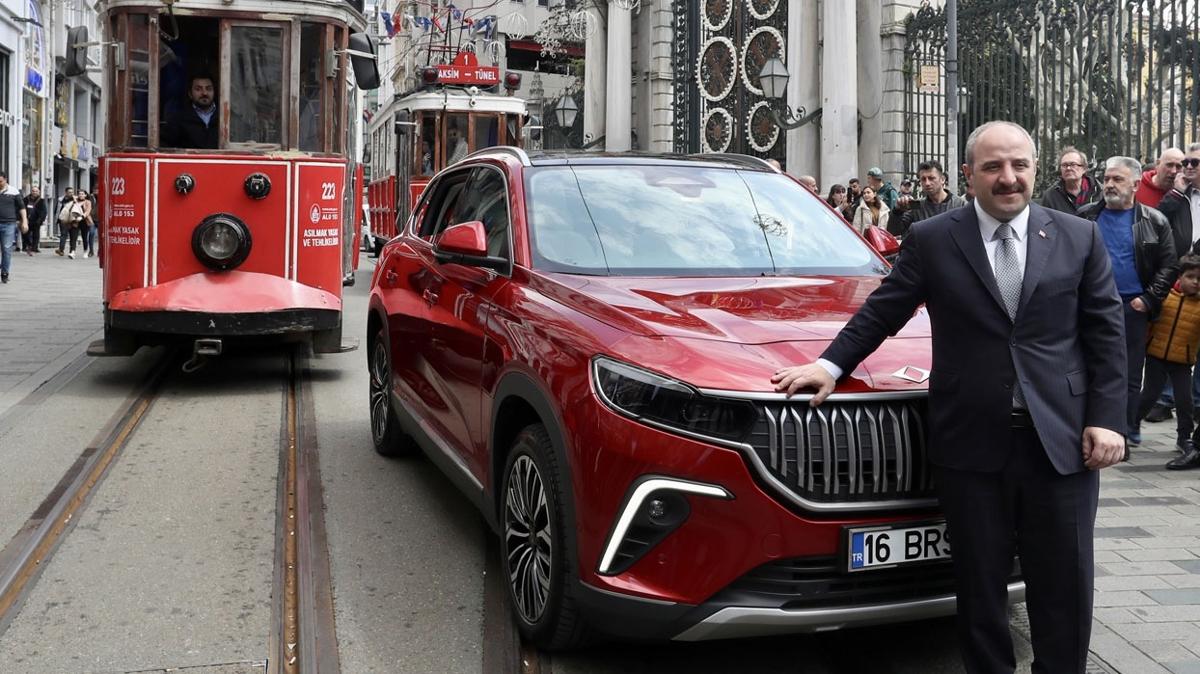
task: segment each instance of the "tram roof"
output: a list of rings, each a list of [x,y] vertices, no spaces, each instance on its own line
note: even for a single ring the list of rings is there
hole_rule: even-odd
[[[482,92],[472,94],[464,89],[447,87],[439,90],[414,92],[395,99],[392,104],[396,110],[425,111],[436,110],[460,112],[496,112],[518,114],[523,114],[528,110],[525,99]]]
[[[186,15],[194,11],[211,11],[225,13],[235,12],[282,16],[315,16],[340,19],[361,28],[365,25],[364,0],[175,0],[170,9],[181,15]],[[162,0],[101,0],[100,7],[102,11],[124,8],[129,9],[139,8],[166,11],[169,6]]]

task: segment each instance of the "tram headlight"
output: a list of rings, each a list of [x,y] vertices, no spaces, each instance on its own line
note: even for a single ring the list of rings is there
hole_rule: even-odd
[[[205,218],[193,232],[192,243],[193,252],[202,263],[214,270],[228,270],[239,266],[248,256],[251,246],[251,237],[248,227],[240,220],[234,216],[226,214],[216,214]]]

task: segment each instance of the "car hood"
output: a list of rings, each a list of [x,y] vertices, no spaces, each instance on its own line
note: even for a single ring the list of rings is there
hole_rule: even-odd
[[[778,277],[722,278],[598,277],[555,274],[552,279],[571,291],[558,293],[557,299],[606,323],[638,335],[716,341],[741,345],[763,345],[779,342],[792,343],[810,341],[828,344],[882,280],[875,277]],[[929,324],[924,309],[920,309],[896,337],[902,339],[929,338]],[[818,345],[789,347],[811,352]]]

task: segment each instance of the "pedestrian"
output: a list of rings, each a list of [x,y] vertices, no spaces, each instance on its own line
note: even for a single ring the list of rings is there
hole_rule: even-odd
[[[790,395],[807,386],[817,389],[810,405],[821,405],[843,373],[851,372],[925,305],[931,330],[933,367],[929,384],[928,456],[954,550],[959,636],[967,672],[1011,672],[1015,669],[1007,607],[1007,583],[1016,552],[1026,581],[1035,673],[1084,673],[1092,624],[1094,562],[1093,537],[1101,469],[1120,461],[1123,445],[1126,364],[1121,304],[1097,225],[1030,203],[1038,162],[1033,142],[1023,127],[1007,122],[988,122],[967,137],[963,170],[976,192],[975,203],[914,224],[891,271],[815,363],[781,369],[771,378],[776,390]]]
[[[1112,265],[1112,273],[1122,302],[1126,341],[1127,385],[1127,437],[1130,445],[1138,445],[1141,441],[1138,425],[1138,402],[1141,389],[1147,331],[1150,319],[1157,315],[1174,281],[1176,257],[1173,236],[1166,218],[1157,210],[1134,201],[1141,166],[1133,157],[1110,157],[1105,165],[1103,200],[1080,209],[1079,215],[1097,224]]]
[[[844,185],[838,184],[834,184],[826,198],[827,203],[840,215],[848,222],[852,220],[854,215],[848,199],[848,190]]]
[[[63,256],[69,238],[70,247],[67,257],[74,259],[77,242],[81,225],[84,220],[84,208],[78,195],[76,195],[73,189],[68,188],[63,204],[59,211],[58,218],[60,228],[59,245],[55,252],[58,256]]]
[[[85,190],[80,190],[77,194],[81,197],[84,208],[84,219],[80,226],[81,243],[84,253],[83,257],[87,258],[95,256],[96,224],[96,206],[95,197]]]
[[[878,167],[872,167],[868,172],[867,185],[873,189],[876,193],[887,205],[889,209],[894,209],[899,195],[896,189],[890,181],[884,181],[883,176],[883,171]]]
[[[798,182],[812,193],[819,196],[819,186],[814,176],[810,175],[802,175],[796,178]]]
[[[847,196],[848,202],[852,210],[857,208],[861,199],[861,193],[862,189],[860,181],[857,177],[850,177],[847,182],[848,195]]]
[[[1170,224],[1173,233],[1176,253],[1183,254],[1193,249],[1200,236],[1200,143],[1194,143],[1187,148],[1187,153],[1182,162],[1182,170],[1177,174],[1175,187],[1162,198],[1159,208]],[[1169,380],[1159,401],[1146,413],[1145,420],[1153,422],[1163,421],[1170,418],[1174,407],[1174,387]],[[1192,403],[1200,401],[1200,368],[1196,368],[1192,388]],[[1193,420],[1197,416],[1193,410]]]
[[[1176,178],[1182,169],[1183,152],[1177,148],[1168,148],[1161,153],[1154,168],[1141,173],[1141,179],[1137,185],[1136,198],[1137,202],[1153,208],[1158,208],[1163,198],[1174,186]]]
[[[1056,184],[1044,192],[1039,203],[1044,207],[1075,215],[1079,208],[1099,199],[1099,187],[1098,182],[1086,175],[1088,160],[1083,152],[1072,146],[1067,146],[1060,152],[1058,165],[1059,179]]]
[[[863,189],[861,200],[858,207],[855,211],[852,223],[855,228],[860,234],[865,235],[868,228],[872,226],[877,226],[886,229],[890,215],[890,208],[875,191],[872,187],[868,186]]]
[[[8,182],[7,172],[0,171],[0,282],[8,284],[10,275],[13,250],[19,234],[23,234],[28,231],[28,223],[24,200],[19,190]]]
[[[1140,393],[1138,415],[1139,421],[1153,407],[1165,383],[1169,380],[1178,393],[1179,409],[1177,417],[1176,447],[1183,454],[1165,466],[1172,470],[1200,467],[1200,454],[1195,443],[1199,439],[1193,435],[1192,367],[1196,361],[1197,347],[1200,343],[1200,256],[1189,254],[1179,260],[1180,273],[1177,289],[1172,289],[1163,303],[1162,311],[1150,326],[1148,343],[1146,347],[1145,381]]]
[[[46,201],[42,198],[40,188],[34,185],[30,190],[29,196],[25,200],[28,231],[23,237],[23,242],[26,253],[30,256],[40,252],[40,237],[41,229],[47,218],[47,208]]]
[[[907,234],[913,223],[939,215],[949,209],[963,206],[966,202],[947,188],[947,176],[940,162],[936,160],[927,160],[918,165],[918,179],[924,199],[914,202],[910,198],[900,197],[897,208],[901,213],[893,213],[889,221],[889,231],[899,238]]]

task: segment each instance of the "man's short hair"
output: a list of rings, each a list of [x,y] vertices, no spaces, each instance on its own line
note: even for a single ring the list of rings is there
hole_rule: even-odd
[[[848,185],[849,184],[854,183],[858,183],[860,182],[859,178],[855,177],[852,177],[847,180]]]
[[[937,170],[944,178],[947,174],[939,161],[935,159],[931,159],[921,162],[918,166],[917,170],[918,174],[930,170]]]
[[[1068,154],[1074,153],[1079,155],[1081,159],[1081,163],[1086,167],[1088,164],[1088,157],[1083,151],[1073,146],[1068,145],[1061,150],[1058,157],[1060,164],[1063,158]]]
[[[998,126],[1005,126],[1018,130],[1024,137],[1030,145],[1032,150],[1032,159],[1036,163],[1038,158],[1037,147],[1028,131],[1023,127],[1013,122],[998,120],[987,122],[974,129],[968,137],[966,141],[964,157],[965,163],[969,166],[973,166],[974,152],[976,144],[980,135],[988,130]]]
[[[1132,157],[1122,156],[1114,156],[1107,159],[1105,163],[1105,171],[1119,167],[1128,170],[1132,178],[1137,181],[1141,174],[1141,163]]]
[[[5,171],[1,170],[0,171],[0,178],[4,178],[7,182],[8,178],[8,174]]]
[[[1188,153],[1196,152],[1200,152],[1200,142],[1196,142],[1191,144],[1187,146],[1186,151]]]
[[[1192,254],[1188,254],[1181,257],[1179,261],[1179,271],[1180,275],[1190,271],[1200,270],[1200,255]]]
[[[190,76],[188,81],[189,90],[196,80],[207,80],[215,85],[216,81],[210,74],[202,72],[198,73],[195,73]]]

